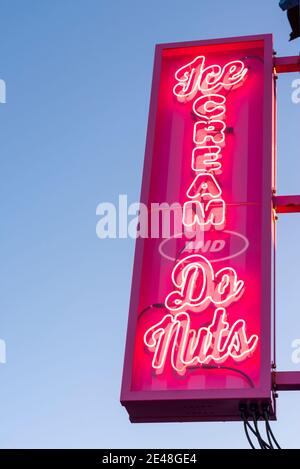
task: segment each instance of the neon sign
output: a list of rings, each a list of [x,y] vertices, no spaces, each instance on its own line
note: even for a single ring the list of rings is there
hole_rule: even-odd
[[[273,119],[272,44],[271,35],[164,45],[157,46],[151,100],[141,200],[146,205],[181,206],[181,228],[168,238],[137,238],[121,400],[128,410],[131,421],[234,420],[240,418],[239,406],[242,401],[271,404],[271,299],[272,191]]]
[[[236,301],[243,291],[244,284],[242,280],[238,281],[236,271],[229,267],[223,268],[215,274],[209,260],[202,256],[188,256],[178,261],[172,272],[173,283],[179,289],[170,293],[165,300],[165,307],[171,311],[181,311],[173,318],[168,314],[163,319],[146,331],[144,338],[145,345],[154,353],[153,368],[162,372],[167,355],[170,354],[172,366],[178,373],[190,365],[220,361],[224,362],[228,356],[238,361],[245,359],[254,351],[258,341],[258,335],[253,335],[247,340],[246,325],[244,320],[237,320],[232,328],[225,322],[226,314],[224,306],[229,306],[232,301]],[[222,191],[214,175],[205,169],[200,171],[197,167],[195,177],[185,195],[194,202],[184,202],[183,225],[188,226],[199,225],[194,229],[224,229],[225,221],[225,202],[222,198]],[[247,69],[242,61],[228,62],[223,68],[217,65],[202,69],[206,57],[200,56],[174,73],[181,89],[178,93],[178,83],[173,90],[178,99],[197,96],[197,91],[208,93],[211,89],[241,84],[247,73]],[[193,151],[192,168],[195,150],[202,150],[202,145],[210,141],[214,144],[225,144],[225,121],[215,120],[226,114],[226,98],[220,94],[205,94],[193,102],[193,111],[202,119],[194,124],[194,142],[197,146]],[[190,329],[189,312],[198,313],[206,309],[210,303],[224,308],[215,310],[212,322],[207,328],[203,327],[196,331]],[[202,341],[198,358],[193,358],[193,351],[198,347],[199,339],[204,333],[205,337]],[[178,342],[179,331],[182,326],[184,330]],[[216,351],[209,353],[213,342]],[[218,145],[217,149],[219,158],[221,149]],[[211,148],[205,144],[205,152]],[[211,209],[213,203],[217,210]],[[174,354],[181,358],[174,359]],[[185,355],[192,356],[187,359]],[[179,359],[181,366],[177,365]],[[150,332],[151,340],[148,339]]]

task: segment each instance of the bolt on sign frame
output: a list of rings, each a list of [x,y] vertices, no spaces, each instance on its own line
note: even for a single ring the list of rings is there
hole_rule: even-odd
[[[271,418],[275,418],[271,375],[272,353],[272,301],[274,285],[272,263],[274,220],[272,197],[274,190],[274,119],[275,111],[272,34],[158,45],[156,49],[141,197],[141,202],[148,207],[149,237],[137,237],[133,274],[121,398],[132,422],[197,421],[239,420],[241,405],[255,404],[260,408],[268,406]],[[180,212],[180,227],[166,234],[164,215],[171,212],[174,220]],[[160,231],[153,235],[153,220],[158,220]]]

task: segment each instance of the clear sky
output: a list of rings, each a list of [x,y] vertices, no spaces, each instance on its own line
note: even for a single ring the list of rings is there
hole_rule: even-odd
[[[129,203],[137,201],[139,197],[155,43],[192,40],[273,32],[276,52],[281,55],[299,55],[300,41],[287,42],[290,30],[286,16],[274,0],[191,0],[187,2],[174,0],[0,0],[0,79],[6,80],[7,104],[0,104],[0,202],[1,206],[0,281],[0,338],[7,342],[7,363],[0,366],[0,448],[55,447],[105,447],[196,448],[225,447],[247,448],[241,423],[146,424],[130,425],[125,409],[120,406],[119,397],[133,258],[134,243],[131,239],[101,240],[96,236],[96,206],[103,201],[117,202],[119,194],[128,194]],[[300,337],[300,320],[298,296],[300,255],[298,245],[300,230],[299,214],[281,216],[278,223],[277,307],[278,311],[278,363],[280,369],[300,370],[300,365],[292,362],[292,341]],[[300,193],[300,160],[299,155],[300,105],[291,101],[292,83],[300,74],[290,74],[278,78],[278,194]],[[278,401],[278,422],[272,426],[283,447],[299,447],[300,393],[282,393]]]

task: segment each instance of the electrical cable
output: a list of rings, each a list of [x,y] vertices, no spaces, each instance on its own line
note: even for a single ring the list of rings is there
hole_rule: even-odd
[[[257,420],[256,416],[255,411],[252,411],[252,416],[255,429],[256,433],[257,433],[257,437],[259,445],[260,445],[261,449],[270,449],[270,447],[264,440],[261,435],[258,427]]]
[[[270,433],[269,433],[266,421],[265,419],[265,427],[268,440],[270,447],[270,449],[275,449],[273,445],[272,440],[270,436]]]
[[[263,416],[265,423],[265,429],[269,444],[270,448],[271,449],[275,449],[272,440],[267,423],[268,417],[268,413],[266,409],[264,409],[263,412]]]
[[[240,374],[246,379],[250,386],[250,387],[254,388],[254,384],[250,377],[244,372],[241,370],[237,368],[220,365],[208,365],[204,364],[203,363],[202,368],[207,369],[224,369],[228,370],[233,371]]]
[[[241,412],[241,419],[243,420],[245,433],[248,441],[249,442],[252,449],[257,449],[253,447],[249,441],[249,434],[248,429],[251,431],[256,438],[260,447],[260,449],[273,449],[272,446],[267,443],[262,437],[260,433],[258,428],[256,416],[254,416],[255,427],[256,429],[253,428],[249,422],[244,410],[242,411]]]
[[[140,319],[140,318],[144,313],[153,308],[165,308],[165,305],[162,303],[154,303],[144,308],[138,315],[138,319]]]
[[[241,412],[241,417],[244,423],[244,428],[247,439],[252,449],[258,449],[254,447],[252,440],[251,440],[249,435],[248,428],[249,428],[252,433],[253,433],[257,440],[259,440],[258,434],[257,433],[250,424],[245,413],[243,412]],[[260,448],[262,449],[261,446],[260,444]]]
[[[244,428],[246,436],[250,446],[251,446],[252,449],[256,449],[256,448],[253,443],[250,437],[247,426],[247,423],[244,419]]]
[[[269,417],[268,413],[265,409],[262,416],[265,422],[265,426],[268,443],[264,440],[261,434],[258,425],[258,421],[257,414],[253,408],[250,413],[253,419],[254,429],[249,422],[246,411],[245,406],[241,410],[241,420],[243,421],[245,433],[247,439],[252,449],[256,449],[254,446],[253,442],[250,437],[248,429],[250,430],[256,438],[258,442],[260,449],[281,449],[281,448],[274,435],[271,428],[269,421]],[[275,443],[276,447],[274,447],[273,442]]]
[[[267,432],[273,440],[277,448],[277,449],[281,449],[281,448],[276,439],[272,431],[269,421],[268,415],[266,411],[264,411],[264,417],[266,425]]]

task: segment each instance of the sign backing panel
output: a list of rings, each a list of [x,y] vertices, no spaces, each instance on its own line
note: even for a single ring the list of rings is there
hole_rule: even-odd
[[[271,404],[271,279],[273,158],[273,108],[272,35],[258,36],[158,45],[156,50],[141,199],[148,209],[148,236],[137,238],[121,398],[133,421],[231,420],[240,419],[240,403]]]

